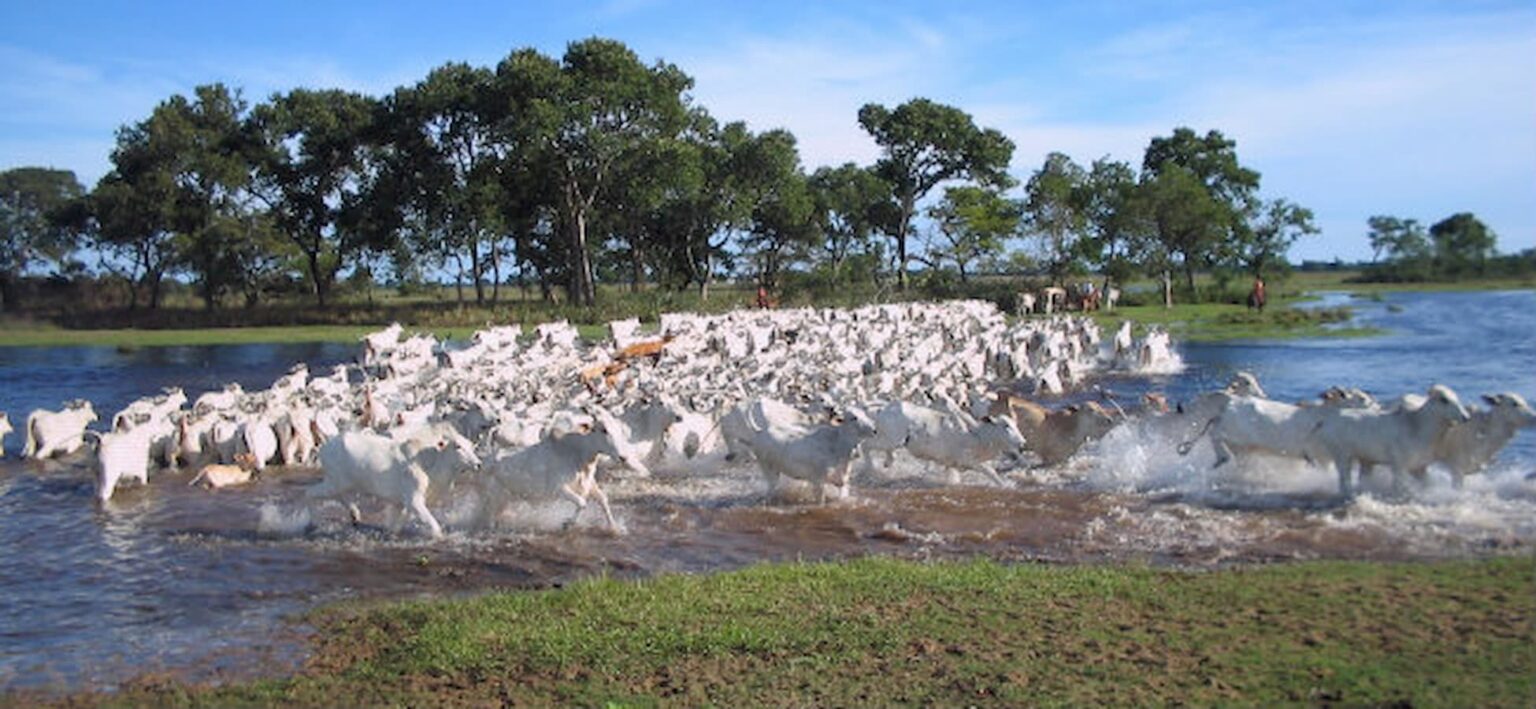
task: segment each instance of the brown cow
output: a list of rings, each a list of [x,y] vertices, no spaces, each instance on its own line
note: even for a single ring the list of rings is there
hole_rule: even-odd
[[[1026,440],[1026,447],[1038,456],[1042,465],[1055,465],[1068,459],[1088,441],[1101,437],[1115,425],[1115,420],[1111,414],[1096,402],[1087,402],[1052,411],[1030,400],[1000,392],[989,413],[994,415],[1005,412],[1012,416]]]

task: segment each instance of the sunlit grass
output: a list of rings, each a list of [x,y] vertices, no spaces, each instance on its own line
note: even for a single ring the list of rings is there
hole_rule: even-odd
[[[1253,705],[1343,703],[1348,705],[1527,706],[1536,686],[1536,648],[1529,623],[1536,611],[1536,560],[1510,559],[1417,564],[1304,563],[1188,573],[1140,567],[1002,565],[986,561],[927,564],[874,558],[838,564],[766,565],[710,576],[676,575],[637,581],[592,580],[554,591],[496,593],[469,599],[342,605],[312,617],[321,634],[310,669],[298,677],[220,688],[166,684],[136,685],[114,695],[71,698],[86,703],[169,705],[533,705],[676,704],[689,706],[1094,705],[1222,704]]]

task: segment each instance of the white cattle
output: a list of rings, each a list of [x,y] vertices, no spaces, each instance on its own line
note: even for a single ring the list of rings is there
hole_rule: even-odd
[[[1263,453],[1312,461],[1315,451],[1313,433],[1321,421],[1334,410],[1330,407],[1303,407],[1262,398],[1238,396],[1230,398],[1227,405],[1208,425],[1210,439],[1216,455],[1213,467],[1220,467],[1239,454]]]
[[[164,390],[163,394],[156,397],[139,399],[131,403],[112,418],[112,429],[118,430],[151,420],[165,418],[185,404],[188,399],[180,387],[171,387]]]
[[[87,425],[99,419],[89,401],[69,403],[64,410],[58,412],[39,410],[32,412],[27,418],[22,457],[42,460],[57,454],[67,454],[78,450],[83,444],[82,436]]]
[[[265,466],[277,458],[279,450],[279,441],[272,420],[265,415],[245,420],[241,425],[237,438],[238,445],[235,450],[235,456],[230,456],[232,460],[241,453],[249,453],[253,458],[253,466],[258,472],[264,470]]]
[[[1122,321],[1113,338],[1113,349],[1112,356],[1115,362],[1119,363],[1128,362],[1132,354],[1134,342],[1132,331],[1133,324],[1131,320]]]
[[[645,477],[650,471],[635,456],[626,454],[622,444],[616,440],[616,419],[604,412],[596,412],[592,422],[579,425],[572,431],[554,433],[534,445],[502,455],[493,461],[485,492],[482,514],[493,521],[512,499],[540,501],[563,498],[572,501],[576,507],[571,523],[586,506],[589,495],[597,500],[612,531],[618,529],[606,495],[596,483],[596,467],[599,456],[606,456],[620,461]]]
[[[173,430],[171,424],[165,421],[152,421],[126,430],[100,434],[90,433],[98,438],[95,497],[98,503],[104,504],[109,501],[119,483],[130,480],[143,484],[148,483],[148,468],[153,447],[156,441],[170,435]]]
[[[442,528],[426,506],[432,475],[446,477],[463,469],[479,467],[480,463],[473,450],[449,438],[434,440],[419,437],[401,441],[369,431],[347,431],[320,446],[318,455],[324,475],[323,480],[306,491],[306,498],[313,500],[333,498],[352,493],[363,493],[402,505],[414,513],[435,538],[443,536]],[[434,467],[431,474],[424,467],[427,463]],[[353,506],[354,520],[357,514]]]
[[[296,405],[290,408],[277,418],[273,425],[278,445],[278,461],[283,465],[304,465],[310,462],[318,445],[315,433],[314,413],[306,407]]]
[[[380,358],[398,345],[400,336],[404,328],[397,322],[391,324],[382,330],[367,334],[362,337],[362,350],[359,358],[360,364],[366,367],[375,365]]]
[[[1033,293],[1025,292],[1020,292],[1016,294],[1015,308],[1018,315],[1027,315],[1034,311],[1036,303],[1036,297]]]
[[[1451,426],[1435,444],[1435,459],[1444,464],[1451,470],[1455,484],[1460,485],[1463,477],[1483,469],[1513,437],[1520,428],[1536,426],[1536,413],[1518,393],[1503,393],[1483,397],[1489,408],[1472,412],[1470,422]]]
[[[6,412],[0,412],[0,458],[4,458],[4,439],[14,430]]]
[[[783,402],[773,399],[760,399],[735,407],[720,418],[719,428],[722,439],[728,450],[726,461],[734,461],[740,458],[751,459],[753,450],[746,444],[759,430],[772,430],[791,435],[808,432],[818,423],[807,414]]]
[[[1327,417],[1319,421],[1312,433],[1313,455],[1332,460],[1338,473],[1341,496],[1349,497],[1353,495],[1352,479],[1354,464],[1359,463],[1363,472],[1375,464],[1390,466],[1397,480],[1407,473],[1423,479],[1428,466],[1435,460],[1438,440],[1454,425],[1470,422],[1470,416],[1452,390],[1442,385],[1431,386],[1423,404],[1416,408],[1401,407],[1389,410],[1320,407],[1313,410],[1326,412]]]
[[[1113,311],[1116,307],[1121,296],[1121,289],[1114,287],[1110,287],[1105,290],[1104,305],[1106,311]]]
[[[208,392],[198,397],[195,401],[192,408],[195,412],[204,413],[210,411],[225,411],[236,407],[244,393],[242,386],[238,383],[231,383],[224,386],[222,390],[213,392]]]
[[[877,432],[863,444],[866,450],[882,450],[886,452],[886,467],[892,465],[895,449],[902,448],[919,460],[936,463],[950,471],[951,483],[955,480],[960,470],[973,470],[983,473],[1000,487],[1009,484],[989,464],[1003,455],[1014,457],[1025,447],[1026,442],[1015,422],[1007,417],[985,416],[979,420],[967,421],[953,414],[905,402],[891,402],[871,415]]]
[[[830,483],[838,487],[840,497],[847,497],[849,490],[851,461],[860,444],[876,432],[874,424],[861,414],[854,412],[849,419],[839,424],[817,426],[808,430],[783,427],[756,429],[742,443],[755,457],[771,489],[776,488],[780,474],[809,482],[815,488],[818,504],[826,501],[825,485]]]

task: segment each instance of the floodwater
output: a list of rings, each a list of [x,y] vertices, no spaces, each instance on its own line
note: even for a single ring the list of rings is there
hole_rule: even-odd
[[[1322,558],[1389,560],[1455,558],[1527,552],[1536,544],[1536,433],[1522,431],[1488,471],[1455,490],[1443,474],[1405,487],[1363,480],[1364,494],[1347,504],[1336,501],[1334,474],[1297,463],[1269,460],[1212,475],[1208,448],[1180,457],[1173,442],[1142,439],[1120,430],[1058,469],[1010,471],[1015,489],[1000,490],[971,475],[950,486],[943,475],[900,456],[893,468],[867,467],[856,477],[853,497],[819,508],[795,487],[770,494],[753,467],[704,460],[660,466],[648,480],[615,472],[605,483],[622,529],[609,535],[600,513],[590,507],[567,529],[572,506],[514,507],[493,531],[469,524],[471,500],[450,501],[441,512],[450,538],[432,542],[412,524],[392,534],[385,505],[363,505],[364,525],[354,527],[336,505],[308,512],[301,499],[316,470],[280,471],[247,488],[212,493],[186,486],[188,473],[162,473],[146,488],[121,490],[105,511],[92,505],[90,478],[82,462],[18,463],[16,435],[5,440],[11,455],[0,468],[0,688],[107,687],[143,672],[171,671],[197,679],[223,679],[284,670],[302,659],[305,628],[291,618],[318,603],[363,595],[392,597],[469,592],[495,587],[546,587],[601,573],[622,576],[729,569],[760,561],[832,559],[875,553],[921,559],[972,556],[1067,563],[1130,561],[1186,567]],[[1106,376],[1095,383],[1123,402],[1155,389],[1177,401],[1223,385],[1236,370],[1254,371],[1274,399],[1303,400],[1332,385],[1358,386],[1386,398],[1444,382],[1470,402],[1479,394],[1511,390],[1536,401],[1536,291],[1388,295],[1379,301],[1326,295],[1323,305],[1349,303],[1358,323],[1383,328],[1387,335],[1362,339],[1179,345],[1184,371],[1156,377]],[[122,353],[110,348],[0,349],[0,408],[19,420],[32,408],[88,397],[106,417],[133,399],[178,384],[192,397],[231,381],[264,388],[299,360],[318,372],[353,355],[346,344],[161,348]]]

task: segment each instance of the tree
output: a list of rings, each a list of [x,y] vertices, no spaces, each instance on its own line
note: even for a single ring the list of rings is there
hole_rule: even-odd
[[[0,309],[16,309],[21,305],[19,283],[24,273],[33,266],[44,263],[59,264],[76,245],[75,232],[62,218],[59,212],[84,195],[84,189],[72,171],[37,167],[23,167],[0,172]]]
[[[1145,220],[1147,228],[1140,241],[1143,265],[1149,273],[1162,273],[1165,307],[1172,307],[1170,274],[1175,268],[1183,271],[1189,291],[1194,292],[1194,276],[1196,268],[1207,263],[1211,246],[1228,228],[1226,207],[1218,202],[1195,174],[1182,166],[1171,165],[1154,175],[1143,174],[1137,194],[1135,211]]]
[[[396,139],[416,178],[411,200],[440,228],[427,232],[446,241],[432,246],[443,251],[467,255],[477,304],[485,302],[485,274],[492,273],[492,283],[499,285],[502,184],[502,163],[510,154],[509,138],[502,133],[509,106],[496,95],[495,75],[491,70],[454,62],[432,70],[427,78],[414,86],[397,90],[392,98],[390,115],[396,123]]]
[[[1487,260],[1495,254],[1496,235],[1471,213],[1464,212],[1455,214],[1431,226],[1429,232],[1433,245],[1438,275],[1456,277],[1470,273],[1482,275],[1486,272]]]
[[[829,267],[833,283],[841,281],[844,265],[852,254],[868,248],[871,239],[882,223],[889,220],[890,185],[873,172],[851,162],[837,167],[821,167],[810,177],[810,185],[822,236],[821,257]]]
[[[571,43],[559,64],[531,49],[516,51],[500,63],[496,74],[509,102],[517,148],[538,152],[543,172],[559,187],[558,214],[567,239],[572,298],[587,307],[595,303],[595,284],[587,228],[595,202],[614,177],[614,169],[626,152],[637,149],[645,138],[672,135],[681,130],[688,116],[684,95],[693,80],[673,65],[662,63],[647,68],[623,42],[592,38]]]
[[[1243,230],[1234,250],[1236,265],[1256,278],[1263,278],[1266,271],[1278,263],[1283,264],[1285,254],[1299,237],[1319,233],[1312,221],[1313,215],[1311,211],[1283,199],[1276,199],[1253,211],[1248,217],[1247,228]]]
[[[940,183],[951,180],[973,180],[983,185],[1002,186],[1010,180],[1006,172],[1015,145],[998,131],[978,128],[968,113],[918,97],[892,110],[874,103],[864,105],[857,116],[860,124],[875,140],[884,153],[875,165],[875,172],[891,184],[896,208],[892,237],[896,241],[897,278],[902,289],[907,286],[908,242],[918,202]]]
[[[1413,219],[1405,219],[1384,215],[1368,217],[1369,239],[1373,252],[1373,262],[1384,254],[1387,262],[1376,270],[1390,280],[1421,280],[1430,277],[1432,253],[1428,235],[1424,227]]]
[[[363,232],[349,226],[365,212],[364,196],[377,177],[378,167],[368,140],[374,127],[379,104],[366,96],[346,91],[297,89],[285,95],[276,95],[253,112],[251,123],[257,157],[257,192],[269,207],[280,230],[302,254],[317,306],[327,307],[338,272],[370,243]]]
[[[948,242],[940,252],[955,262],[962,283],[968,280],[969,265],[977,260],[1002,254],[1004,242],[1018,232],[1024,210],[1018,202],[1004,198],[998,190],[965,185],[947,188],[943,200],[928,211],[939,232]]]
[[[1260,173],[1240,165],[1235,150],[1236,143],[1214,129],[1202,137],[1189,128],[1180,127],[1169,137],[1156,137],[1149,144],[1143,160],[1143,182],[1153,186],[1158,218],[1153,222],[1159,229],[1159,237],[1169,253],[1178,255],[1188,289],[1193,295],[1196,291],[1194,276],[1197,269],[1207,266],[1228,255],[1228,247],[1236,242],[1244,227],[1243,216],[1253,211],[1260,178]],[[1167,199],[1180,192],[1192,198],[1183,204]],[[1194,191],[1205,192],[1197,197]]]
[[[1032,175],[1025,188],[1026,197],[1024,212],[1028,225],[1042,240],[1045,266],[1053,284],[1062,286],[1082,250],[1077,242],[1085,233],[1087,222],[1083,206],[1087,177],[1083,169],[1063,153],[1053,152],[1047,156],[1043,166]]]
[[[1091,264],[1097,267],[1104,276],[1106,290],[1111,282],[1126,283],[1134,277],[1136,267],[1132,248],[1140,217],[1136,210],[1137,176],[1129,164],[1110,160],[1106,157],[1095,161],[1082,184],[1079,203],[1087,234],[1080,244],[1080,250]]]

